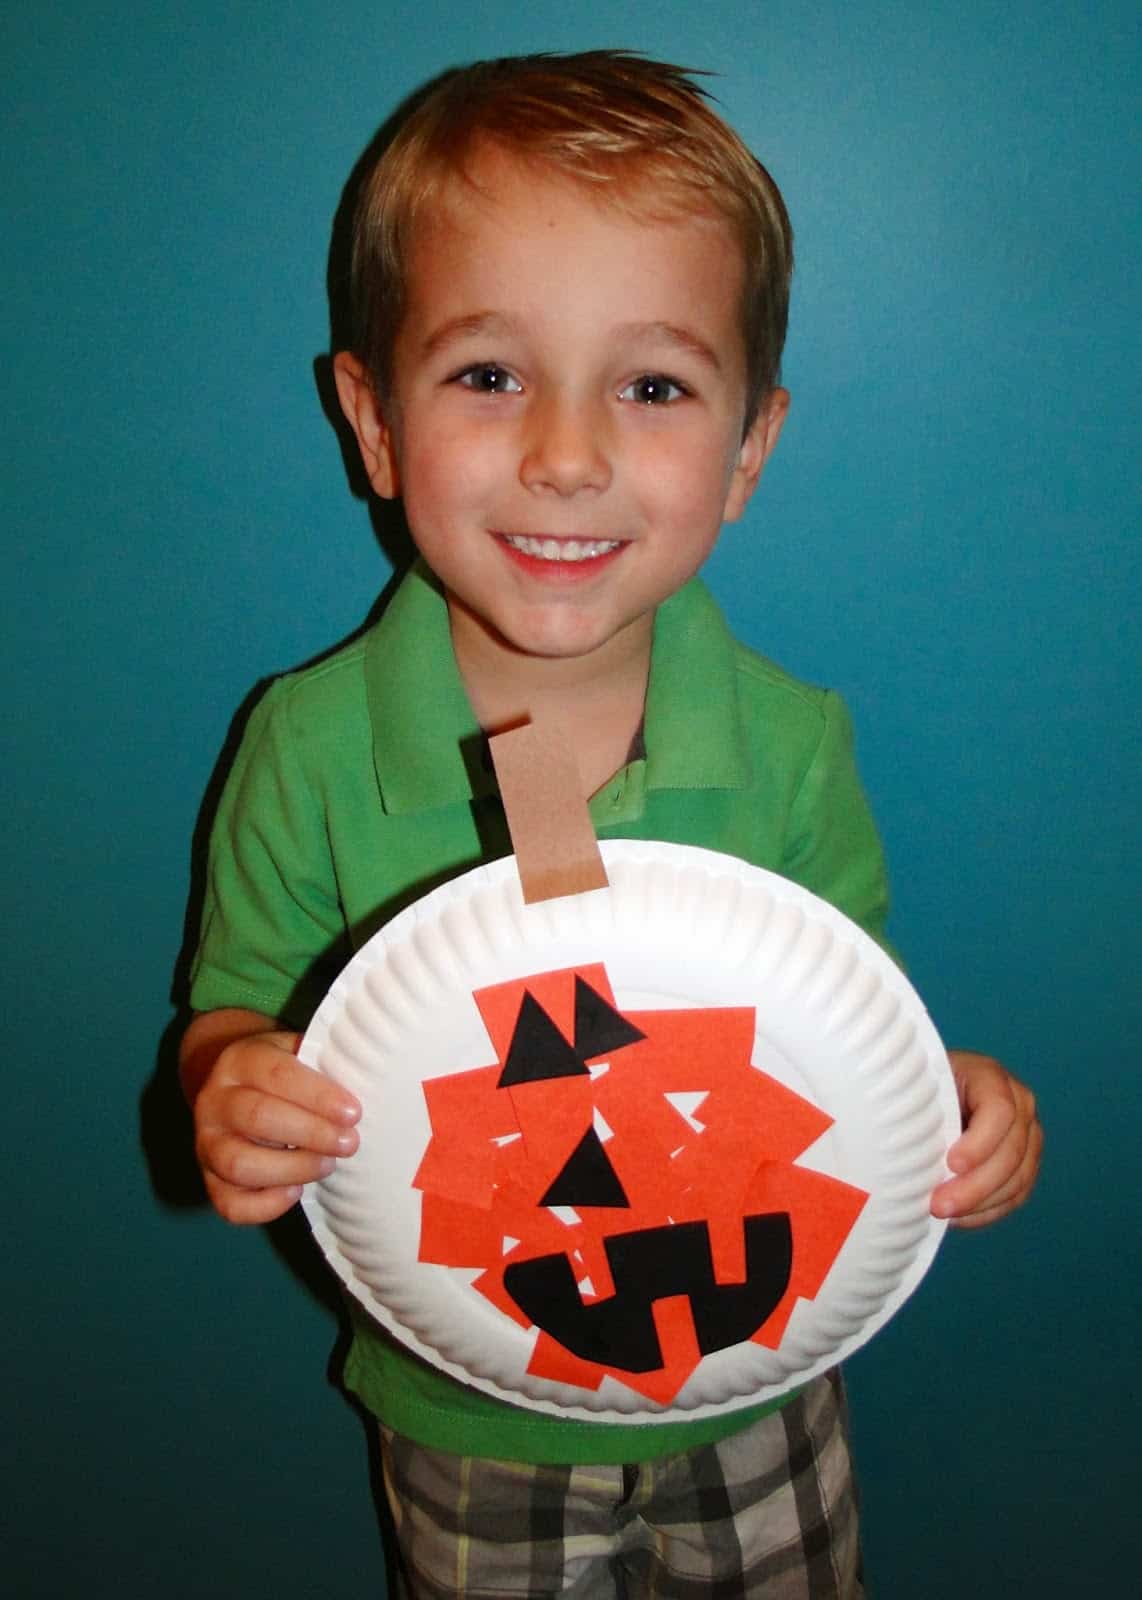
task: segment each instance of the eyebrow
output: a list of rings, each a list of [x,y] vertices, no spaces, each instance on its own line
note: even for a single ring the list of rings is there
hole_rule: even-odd
[[[494,311],[473,313],[450,319],[434,329],[424,342],[421,355],[428,357],[466,338],[504,336],[518,332],[518,322],[510,316]],[[659,340],[701,361],[717,373],[721,373],[722,365],[714,349],[691,330],[665,321],[647,321],[620,324],[613,332],[618,341]]]
[[[484,311],[449,319],[433,330],[423,343],[422,356],[430,356],[454,343],[473,336],[501,336],[515,332],[517,327],[513,318],[494,311]]]
[[[639,339],[657,339],[700,360],[714,371],[720,373],[722,365],[714,349],[691,330],[663,321],[624,323],[614,330],[617,338],[634,340]]]

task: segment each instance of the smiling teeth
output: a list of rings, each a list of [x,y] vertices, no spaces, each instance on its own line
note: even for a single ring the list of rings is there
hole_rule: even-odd
[[[602,556],[618,548],[620,540],[563,540],[525,536],[514,536],[504,535],[505,543],[524,554],[548,561],[578,562]]]

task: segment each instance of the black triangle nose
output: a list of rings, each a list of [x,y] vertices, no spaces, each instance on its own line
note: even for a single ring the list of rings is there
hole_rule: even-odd
[[[563,1205],[578,1207],[604,1206],[629,1208],[630,1203],[619,1178],[596,1132],[592,1127],[579,1143],[539,1203],[550,1206]]]

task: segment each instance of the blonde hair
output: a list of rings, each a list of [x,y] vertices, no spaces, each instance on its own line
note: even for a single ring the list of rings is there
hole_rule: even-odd
[[[761,400],[778,382],[786,329],[792,261],[792,229],[776,183],[735,132],[711,109],[706,94],[686,69],[626,51],[599,51],[572,54],[542,54],[485,61],[447,72],[416,96],[362,182],[354,222],[350,286],[354,347],[382,396],[390,388],[393,346],[403,313],[408,254],[417,217],[449,181],[466,176],[466,164],[479,144],[492,143],[632,209],[665,214],[688,211],[719,215],[731,225],[740,242],[745,269],[742,314],[747,373],[746,424],[751,421]]]

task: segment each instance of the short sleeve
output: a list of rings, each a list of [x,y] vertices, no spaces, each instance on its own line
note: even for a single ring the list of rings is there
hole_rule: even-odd
[[[886,865],[880,840],[856,766],[850,717],[839,695],[826,691],[821,700],[823,723],[820,737],[795,792],[789,816],[782,872],[835,906],[877,941],[895,960],[900,961],[886,934],[889,900]]]
[[[234,1006],[258,1010],[303,1027],[330,980],[345,960],[345,932],[323,811],[304,770],[290,722],[290,683],[284,678],[274,683],[252,713],[222,796],[212,830],[200,941],[191,976],[191,1005],[198,1011]]]

